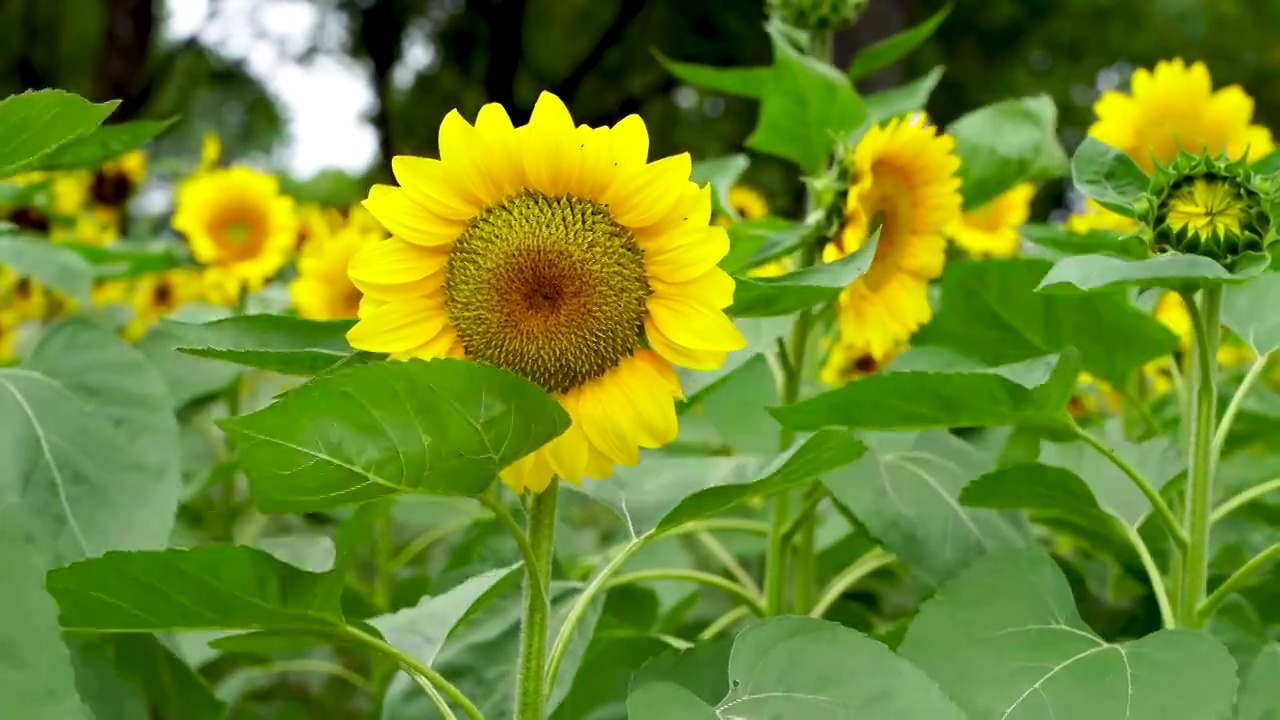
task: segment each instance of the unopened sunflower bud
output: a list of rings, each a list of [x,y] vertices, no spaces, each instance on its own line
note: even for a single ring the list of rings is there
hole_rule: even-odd
[[[1221,160],[1205,155],[1194,155],[1183,152],[1168,165],[1158,168],[1153,177],[1151,194],[1143,200],[1140,216],[1151,230],[1151,247],[1158,253],[1176,252],[1201,255],[1226,263],[1245,253],[1262,252],[1273,238],[1272,219],[1269,210],[1270,182],[1259,182],[1246,163]]]
[[[815,32],[831,32],[851,25],[869,4],[869,0],[769,0],[768,5],[769,15],[792,27]]]

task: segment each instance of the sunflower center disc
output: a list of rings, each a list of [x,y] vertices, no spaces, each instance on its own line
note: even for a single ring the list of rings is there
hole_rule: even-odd
[[[531,190],[509,197],[478,215],[454,244],[448,264],[445,288],[447,309],[468,356],[516,372],[552,392],[564,392],[605,374],[636,349],[650,290],[645,273],[642,252],[630,231],[613,221],[605,205],[569,196],[551,198]]]

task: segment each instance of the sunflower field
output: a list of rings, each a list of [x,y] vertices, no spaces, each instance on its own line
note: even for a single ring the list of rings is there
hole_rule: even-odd
[[[1205,61],[1173,56],[1134,68],[1090,101],[1088,125],[1073,137],[1052,92],[997,97],[941,122],[931,109],[945,67],[871,90],[867,80],[928,50],[962,13],[946,6],[836,62],[836,39],[875,13],[865,0],[768,0],[747,23],[766,49],[759,62],[709,63],[644,48],[664,87],[658,100],[582,111],[563,82],[530,83],[513,101],[462,91],[440,70],[438,95],[454,100],[425,143],[397,145],[348,197],[294,181],[240,134],[203,131],[197,117],[139,117],[133,103],[35,87],[0,100],[0,717],[27,720],[1269,720],[1280,719],[1280,320],[1280,153],[1243,85],[1215,82]],[[666,131],[675,108],[746,123],[745,141],[715,155],[684,149]],[[645,10],[620,3],[623,26]]]

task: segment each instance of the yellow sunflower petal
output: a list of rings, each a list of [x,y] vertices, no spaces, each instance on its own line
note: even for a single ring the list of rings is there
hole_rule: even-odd
[[[537,493],[546,489],[550,484],[554,476],[543,451],[536,452],[517,461],[501,472],[500,480],[518,494],[527,490]]]
[[[678,155],[662,159],[631,171],[621,173],[605,194],[604,201],[617,222],[628,227],[642,227],[659,221],[671,210],[684,193],[692,169],[691,158],[687,152]]]
[[[365,246],[351,260],[347,273],[355,280],[380,284],[400,284],[420,280],[441,270],[449,260],[448,252],[427,248],[406,242],[393,237]]]
[[[649,299],[648,309],[654,323],[666,337],[686,347],[701,350],[734,351],[745,347],[746,341],[739,330],[720,310],[708,305],[681,297],[670,297],[655,295]]]
[[[650,281],[655,297],[684,299],[691,302],[700,303],[718,309],[725,308],[732,304],[735,290],[735,283],[732,277],[718,267],[712,267],[709,271],[688,281],[679,283],[667,283],[655,278]]]
[[[459,181],[440,160],[407,156],[397,156],[392,159],[392,168],[394,176],[409,200],[419,205],[430,214],[444,220],[465,221],[477,214],[481,208],[475,197],[468,197],[459,189]]]
[[[524,168],[531,186],[549,195],[561,195],[573,188],[577,181],[580,162],[580,144],[577,140],[575,125],[564,103],[557,96],[544,91],[539,97],[531,114],[529,124],[518,130],[524,153]]]
[[[420,347],[424,342],[436,336],[447,323],[447,313],[440,307],[426,303],[391,303],[372,305],[366,301],[361,304],[359,320],[347,333],[347,340],[353,348],[374,352],[397,353]]]
[[[621,399],[621,394],[615,390],[617,384],[608,382],[610,378],[606,377],[584,384],[580,389],[580,412],[584,432],[594,446],[615,463],[630,466],[639,464],[639,446],[632,430],[625,424],[629,418],[625,418],[616,409],[615,403]]]
[[[430,212],[412,200],[403,189],[384,186],[374,186],[378,191],[372,191],[362,205],[392,234],[404,240],[420,245],[432,247],[451,243],[461,234],[465,226],[461,222],[443,219]]]
[[[641,243],[645,253],[646,270],[651,277],[669,282],[683,282],[703,274],[715,266],[727,255],[730,245],[728,234],[721,226],[692,226]]]
[[[645,319],[646,337],[650,345],[659,355],[672,363],[694,370],[713,370],[719,368],[724,362],[728,351],[712,350],[702,350],[687,347],[667,338],[650,317]]]

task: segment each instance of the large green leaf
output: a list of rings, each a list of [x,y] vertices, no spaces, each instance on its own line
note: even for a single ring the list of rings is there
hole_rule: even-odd
[[[1114,230],[1104,229],[1094,229],[1084,232],[1072,231],[1062,224],[1030,223],[1020,227],[1020,234],[1032,243],[1060,254],[1073,255],[1101,253],[1139,259],[1147,257],[1149,253],[1146,243],[1139,237],[1124,234]]]
[[[0,368],[0,502],[14,503],[22,509],[22,526],[47,565],[54,566],[114,549],[145,549],[165,547],[169,539],[180,492],[178,430],[167,388],[145,357],[119,339],[112,331],[79,317],[64,322],[48,331],[26,362],[15,368]]]
[[[896,87],[877,92],[864,97],[868,116],[872,122],[882,122],[911,112],[923,110],[926,106],[930,96],[945,72],[944,66],[939,65],[926,74],[920,77]]]
[[[875,256],[879,230],[862,248],[832,263],[823,263],[774,277],[761,278],[735,277],[734,303],[725,311],[735,317],[758,317],[788,315],[819,304],[832,301],[847,287],[868,271]]]
[[[754,220],[746,220],[735,223],[729,230],[730,252],[720,261],[720,266],[728,272],[742,274],[748,269],[793,252],[815,231],[812,226],[771,217]]]
[[[69,630],[107,632],[148,632],[201,629],[327,629],[342,624],[342,612],[333,596],[322,591],[328,575],[303,571],[262,551],[244,546],[208,545],[194,548],[136,552],[113,552],[50,571],[46,581],[49,592],[59,602],[61,627]]]
[[[728,355],[723,365],[717,370],[704,372],[676,369],[685,395],[685,401],[678,406],[678,411],[682,413],[697,405],[702,396],[738,373],[749,372],[748,363],[757,358],[776,352],[778,338],[786,337],[790,332],[795,319],[788,317],[773,317],[769,318],[737,318],[735,324],[748,342],[745,347]]]
[[[857,80],[875,71],[895,63],[928,39],[946,18],[953,6],[949,3],[940,10],[918,25],[890,36],[874,43],[861,50],[854,58],[848,69],[847,74],[851,80]]]
[[[936,597],[924,605],[910,627],[898,653],[925,671],[971,718],[1005,718],[1011,720],[1225,720],[1230,717],[1236,684],[1234,662],[1226,649],[1202,631],[1164,630],[1132,642],[1113,644],[1100,639],[1079,617],[1069,584],[1053,561],[1037,551],[995,555],[979,562],[939,591]]]
[[[901,430],[963,427],[981,427],[1028,423],[1051,423],[1061,417],[1074,387],[1078,364],[1071,356],[1050,355],[991,368],[964,369],[955,371],[913,370],[890,371],[870,376],[793,404],[774,408],[770,411],[781,424],[794,430],[809,431],[832,425],[858,429]]]
[[[1131,218],[1137,215],[1135,202],[1149,190],[1150,180],[1144,171],[1126,154],[1091,137],[1086,137],[1078,147],[1071,161],[1072,178],[1076,188],[1085,195],[1109,210]]]
[[[127,278],[147,274],[161,272],[183,266],[182,259],[171,247],[148,245],[139,246],[120,244],[105,247],[78,243],[59,243],[59,247],[73,251],[90,264],[95,279]]]
[[[372,618],[367,622],[379,631],[386,640],[427,666],[432,665],[450,633],[472,610],[473,606],[499,583],[512,575],[514,568],[501,568],[479,574],[468,579],[441,595],[424,597],[415,605],[390,614]]]
[[[33,548],[23,540],[17,509],[0,503],[0,610],[8,620],[0,625],[0,657],[4,657],[4,672],[0,672],[0,695],[4,700],[4,713],[15,718],[74,720],[92,720],[77,694],[70,656],[59,634],[54,604],[43,588],[44,571]]]
[[[712,709],[689,689],[668,680],[637,685],[627,705],[631,720],[663,720],[674,717],[766,718],[820,720],[855,718],[862,720],[897,720],[919,718],[964,720],[965,715],[926,675],[881,644],[856,631],[828,621],[799,617],[778,617],[744,630],[734,641],[728,669],[731,692]]]
[[[1041,95],[1000,101],[967,113],[948,126],[947,131],[956,140],[956,151],[961,160],[960,171],[964,208],[969,209],[980,207],[1019,183],[1058,178],[1067,171],[1067,158],[1057,138],[1057,111],[1051,97]]]
[[[94,104],[74,94],[58,90],[41,90],[11,96],[0,101],[0,178],[17,174],[54,149],[91,132],[107,118],[118,104],[118,101]]]
[[[1140,310],[1119,293],[1067,295],[1032,292],[1051,267],[1049,261],[1026,259],[963,263],[949,268],[942,282],[942,300],[938,316],[922,330],[914,342],[919,345],[942,345],[989,364],[1009,363],[1074,347],[1079,352],[1083,368],[1121,386],[1138,367],[1177,348],[1175,336],[1147,312]],[[1113,341],[1122,337],[1123,343]]]
[[[1280,644],[1271,641],[1260,653],[1247,674],[1243,678],[1237,705],[1236,720],[1277,720],[1280,716]]]
[[[625,704],[629,685],[633,676],[646,662],[670,648],[668,644],[653,636],[620,632],[606,634],[598,632],[594,637],[569,692],[549,720],[579,720],[586,717],[595,720],[622,720],[626,719]]]
[[[800,52],[775,31],[771,36],[773,41],[774,63],[763,89],[757,125],[746,141],[747,148],[793,161],[807,173],[816,174],[825,169],[829,155],[837,142],[860,126],[866,118],[866,108],[847,77],[824,62]]]
[[[1028,541],[1024,531],[1007,518],[993,511],[961,507],[959,497],[968,484],[992,468],[995,459],[945,431],[914,434],[878,434],[865,437],[870,451],[859,461],[823,477],[833,497],[851,511],[878,541],[923,579],[936,586],[993,549],[1021,546]]]
[[[959,496],[960,504],[970,507],[1059,511],[1096,520],[1105,515],[1086,482],[1073,471],[1064,468],[1036,463],[1020,463],[996,469],[973,480],[962,489]]]
[[[1274,311],[1280,304],[1280,273],[1265,273],[1247,283],[1228,287],[1224,293],[1222,309],[1222,322],[1238,335],[1259,355],[1270,353],[1280,347],[1280,314]]]
[[[1206,283],[1232,284],[1245,282],[1262,274],[1267,268],[1267,256],[1258,253],[1240,258],[1234,270],[1229,270],[1214,260],[1204,256],[1181,254],[1166,254],[1138,260],[1131,260],[1099,254],[1069,256],[1058,261],[1044,277],[1036,290],[1048,292],[1086,292],[1132,286],[1176,288],[1194,287]]]
[[[323,372],[351,356],[353,351],[344,337],[355,321],[348,320],[328,321],[309,320],[291,316],[265,315],[234,316],[203,323],[164,321],[162,327],[175,337],[177,349],[187,354],[220,360],[285,374],[309,376]]]
[[[144,338],[138,341],[135,347],[144,354],[160,374],[172,397],[175,408],[182,408],[195,401],[207,399],[221,393],[241,376],[242,368],[232,364],[179,352],[176,348],[182,338],[174,335],[167,323],[151,329]]]
[[[744,97],[759,98],[765,90],[773,72],[773,68],[768,66],[754,67],[716,67],[675,61],[655,52],[657,59],[674,76],[688,84],[708,90]]]
[[[108,636],[108,649],[113,657],[116,671],[142,689],[153,708],[152,720],[223,720],[226,709],[199,675],[153,635],[124,633]]]
[[[619,467],[607,482],[586,482],[580,490],[614,510],[627,525],[632,538],[663,532],[688,522],[715,514],[754,496],[768,496],[794,488],[827,472],[857,460],[867,449],[851,433],[828,428],[809,436],[775,458],[752,455],[717,457],[674,458],[648,455],[637,468]]]
[[[19,276],[29,277],[45,288],[58,291],[83,302],[87,302],[95,274],[93,268],[86,260],[73,250],[51,243],[45,238],[36,235],[0,235],[0,266],[9,265]]]
[[[83,136],[62,145],[39,159],[33,167],[42,170],[72,170],[84,168],[95,168],[132,150],[137,149],[169,127],[175,120],[171,119],[162,121],[148,120],[120,123],[101,127]]]
[[[244,468],[259,506],[269,512],[318,510],[367,501],[403,492],[473,495],[486,490],[501,470],[566,430],[571,420],[556,400],[531,383],[502,369],[451,359],[427,361],[381,362],[347,368],[315,379],[295,389],[261,411],[220,423],[237,439]]]
[[[1040,463],[1066,469],[1078,475],[1088,486],[1101,507],[1130,526],[1136,526],[1151,509],[1149,501],[1130,479],[1110,461],[1084,442],[1061,443],[1042,441],[1040,451]],[[1109,448],[1141,473],[1157,491],[1183,470],[1184,462],[1181,452],[1168,437],[1160,436],[1141,442],[1133,442],[1126,438],[1120,423],[1114,422],[1108,425],[1101,439]]]

